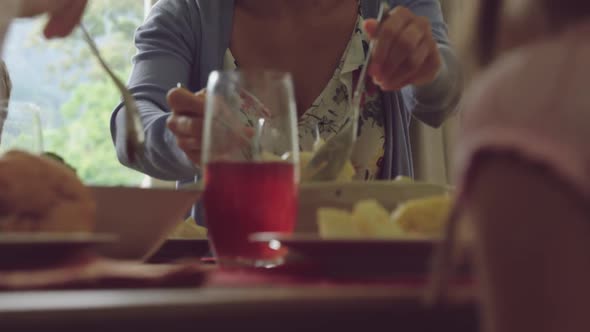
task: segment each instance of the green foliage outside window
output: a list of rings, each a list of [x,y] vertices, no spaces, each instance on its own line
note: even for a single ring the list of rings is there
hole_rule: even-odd
[[[40,37],[43,21],[16,21],[4,52],[14,83],[13,99],[35,103],[41,106],[44,131],[45,150],[59,154],[72,166],[86,183],[106,185],[139,185],[144,175],[125,168],[118,162],[111,139],[109,126],[111,111],[120,100],[120,96],[115,87],[102,71],[78,32],[63,40],[47,41]],[[143,20],[143,1],[133,0],[92,0],[84,18],[84,23],[95,39],[103,55],[118,75],[124,80],[128,77],[131,67],[131,59],[135,52],[133,41],[134,32]]]

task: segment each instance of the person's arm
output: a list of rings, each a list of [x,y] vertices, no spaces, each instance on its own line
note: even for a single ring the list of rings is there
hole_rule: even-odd
[[[46,38],[63,37],[69,35],[78,24],[83,14],[87,4],[87,0],[3,0],[0,4],[0,54],[4,40],[10,21],[15,17],[32,17],[44,14],[48,14],[49,18],[44,30],[44,34]]]
[[[19,0],[4,0],[0,6],[0,53],[1,55],[4,39],[10,23],[13,18],[18,14],[20,2]]]
[[[166,99],[167,92],[179,83],[187,86],[196,58],[196,36],[200,32],[193,30],[199,27],[193,25],[194,18],[198,16],[198,8],[189,6],[189,1],[167,0],[160,0],[153,9],[147,20],[137,31],[135,41],[138,52],[134,59],[134,65],[128,85],[137,102],[145,132],[146,140],[144,151],[137,162],[131,163],[125,149],[124,135],[125,125],[125,110],[122,104],[117,105],[111,119],[111,133],[120,162],[129,167],[163,180],[177,180],[193,178],[198,170],[177,145],[173,134],[165,125],[169,115],[169,110]]]
[[[0,59],[0,106],[6,106],[10,99],[12,88],[12,84],[9,72],[4,61]]]
[[[436,78],[433,82],[423,86],[417,87],[413,85],[408,85],[401,90],[405,98],[406,106],[411,110],[414,117],[427,124],[434,127],[438,127],[442,125],[447,117],[457,108],[461,97],[463,87],[462,72],[459,62],[449,42],[447,32],[447,27],[444,21],[440,4],[438,0],[405,0],[394,2],[403,5],[419,16],[427,17],[431,23],[433,35],[437,43],[442,60],[442,66]]]

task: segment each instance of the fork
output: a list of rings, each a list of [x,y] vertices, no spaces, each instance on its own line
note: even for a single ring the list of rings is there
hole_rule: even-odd
[[[80,28],[83,34],[84,39],[90,48],[95,57],[121,93],[123,99],[123,103],[125,107],[125,148],[130,162],[133,163],[138,159],[144,149],[145,137],[138,108],[134,98],[126,86],[114,73],[102,56],[95,42],[83,24],[80,22]]]
[[[371,40],[366,58],[361,70],[351,103],[352,115],[337,134],[330,139],[315,152],[303,173],[307,175],[305,180],[318,181],[332,181],[336,179],[344,167],[346,163],[351,157],[358,130],[358,121],[360,114],[360,105],[365,85],[367,71],[374,48],[375,42]],[[380,26],[387,17],[390,8],[386,1],[382,1],[377,19]]]

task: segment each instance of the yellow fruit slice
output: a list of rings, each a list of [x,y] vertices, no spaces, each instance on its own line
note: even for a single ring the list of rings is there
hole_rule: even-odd
[[[396,209],[392,215],[392,221],[400,226],[405,232],[438,237],[442,235],[443,228],[451,208],[452,202],[452,198],[448,195],[441,195],[427,198],[413,200],[403,203]]]
[[[351,214],[345,210],[330,208],[320,208],[317,213],[317,217],[320,236],[327,239],[348,238],[358,238],[360,235],[357,225],[354,221]]]
[[[207,228],[197,225],[194,219],[191,217],[181,223],[175,228],[170,237],[174,238],[191,239],[202,239],[207,238]]]
[[[415,181],[411,178],[406,176],[397,176],[394,180],[394,182],[403,183],[412,183]]]

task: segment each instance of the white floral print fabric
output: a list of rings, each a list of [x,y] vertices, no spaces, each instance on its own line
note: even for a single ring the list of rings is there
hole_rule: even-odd
[[[363,22],[362,15],[359,15],[355,28],[348,45],[331,79],[312,105],[299,119],[298,124],[300,147],[302,151],[311,151],[318,138],[326,141],[339,132],[352,115],[350,104],[356,83],[358,77],[368,49],[368,39],[362,28]],[[351,160],[356,172],[354,180],[377,180],[383,162],[384,148],[384,117],[380,91],[368,77],[361,101],[361,106],[358,135]],[[228,48],[225,55],[224,64],[224,70],[236,70],[239,65]]]

